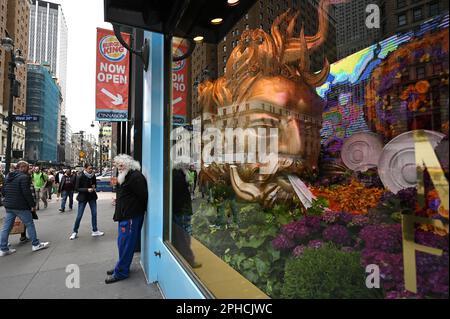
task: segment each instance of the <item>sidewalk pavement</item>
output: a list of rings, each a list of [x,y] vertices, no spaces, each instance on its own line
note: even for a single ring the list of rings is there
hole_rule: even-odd
[[[106,271],[114,267],[118,257],[117,244],[117,225],[112,219],[114,207],[112,203],[113,193],[99,193],[98,208],[98,228],[106,234],[101,237],[92,237],[90,207],[86,208],[78,234],[79,238],[72,241],[69,239],[77,213],[77,202],[75,201],[73,211],[68,211],[68,203],[66,207],[66,212],[61,214],[58,210],[60,203],[54,195],[47,208],[38,211],[39,220],[35,221],[38,238],[42,241],[50,241],[50,248],[32,253],[30,242],[23,244],[19,242],[20,235],[10,235],[9,240],[11,247],[17,250],[15,254],[8,256],[0,257],[0,299],[128,299],[162,299],[161,293],[155,284],[148,285],[139,262],[140,254],[136,253],[128,279],[107,285],[105,283]],[[66,280],[69,275],[73,274],[73,270],[66,272],[66,267],[72,264],[78,265],[80,270],[80,288],[74,288],[70,289],[66,287]],[[0,219],[5,217],[5,208],[0,207]]]

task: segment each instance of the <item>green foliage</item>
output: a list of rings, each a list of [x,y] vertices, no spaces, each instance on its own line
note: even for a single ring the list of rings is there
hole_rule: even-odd
[[[210,226],[215,222],[217,214],[216,206],[203,203],[193,216],[193,235],[202,243],[264,292],[273,298],[281,297],[282,279],[286,257],[272,247],[271,242],[277,235],[281,226],[299,218],[300,211],[296,209],[292,210],[283,205],[276,205],[271,209],[264,209],[258,204],[248,204],[238,203],[239,213],[239,224],[227,224],[219,228]]]
[[[320,197],[314,200],[313,199],[312,205],[311,207],[307,209],[307,215],[316,216],[321,216],[329,205],[328,201],[324,198],[322,197]]]
[[[392,196],[386,200],[379,203],[377,207],[369,210],[368,216],[372,224],[390,224],[397,223],[401,222],[401,218],[402,214],[410,214],[412,213],[410,209],[405,207],[401,203],[400,199],[396,196]]]
[[[213,202],[216,206],[217,205],[221,203],[225,200],[234,196],[234,193],[231,187],[232,186],[227,185],[223,183],[218,183],[213,185],[211,189],[211,193],[213,198]]]
[[[296,258],[290,258],[286,263],[284,280],[285,282],[282,291],[283,298],[316,299],[361,299],[376,298],[380,297],[378,289],[368,289],[365,284],[365,272],[360,263],[360,254],[355,252],[350,253],[341,251],[334,246],[328,244],[319,249],[310,248],[305,250],[301,256]]]

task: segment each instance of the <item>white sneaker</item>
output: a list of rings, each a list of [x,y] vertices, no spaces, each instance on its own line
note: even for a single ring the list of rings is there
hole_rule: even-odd
[[[96,237],[103,236],[104,234],[104,232],[98,231],[94,232],[92,232],[92,237]]]
[[[4,257],[5,256],[10,255],[16,252],[16,249],[10,249],[6,251],[1,251],[0,249],[0,257]]]
[[[33,252],[48,248],[48,247],[50,243],[48,242],[41,242],[40,244],[36,246],[32,246],[32,250]]]
[[[72,233],[72,234],[69,239],[72,240],[76,239],[78,237],[76,232]]]

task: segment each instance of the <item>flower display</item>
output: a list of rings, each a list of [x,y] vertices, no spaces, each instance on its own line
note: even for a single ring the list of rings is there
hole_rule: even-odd
[[[274,249],[281,250],[288,250],[293,248],[294,246],[295,248],[295,242],[283,234],[279,234],[272,242],[272,247],[273,245]]]
[[[384,225],[369,225],[365,227],[360,231],[359,236],[364,242],[366,248],[371,249],[380,250],[391,253],[400,251],[402,247],[402,239],[401,226],[400,224]]]
[[[308,248],[312,248],[317,249],[321,248],[324,244],[325,243],[321,240],[311,240],[308,244]]]
[[[314,187],[310,190],[318,197],[324,197],[329,203],[330,210],[335,211],[341,211],[356,214],[366,214],[370,208],[376,207],[380,199],[384,192],[383,188],[367,188],[361,183],[353,179],[348,185],[340,185],[333,188],[319,187]]]
[[[350,245],[351,241],[351,238],[349,232],[345,226],[339,225],[331,225],[324,230],[323,235],[324,240],[329,241],[330,241],[336,244],[345,246],[346,245]]]
[[[299,245],[295,247],[292,253],[294,257],[300,257],[303,253],[307,247],[303,245]]]

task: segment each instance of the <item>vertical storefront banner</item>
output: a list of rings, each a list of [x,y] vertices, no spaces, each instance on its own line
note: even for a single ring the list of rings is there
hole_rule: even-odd
[[[120,44],[113,31],[99,28],[97,28],[97,55],[96,78],[96,121],[126,121],[128,117],[128,103],[129,81],[129,55],[127,50]],[[130,35],[122,33],[122,36],[126,43],[130,43]]]
[[[172,69],[173,97],[172,103],[173,109],[173,125],[184,125],[186,122],[187,111],[188,95],[188,59],[184,59],[184,60],[173,62]],[[173,40],[174,56],[180,56],[186,53],[188,49],[181,39],[176,38]]]

